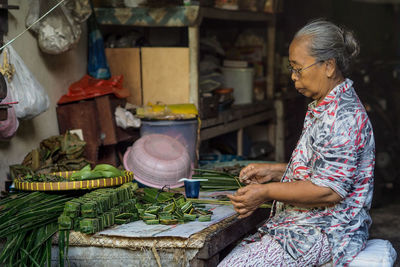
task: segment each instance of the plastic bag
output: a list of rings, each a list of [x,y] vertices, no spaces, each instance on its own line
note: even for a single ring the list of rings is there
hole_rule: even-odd
[[[13,100],[20,102],[15,107],[15,112],[18,119],[30,119],[40,114],[48,109],[49,105],[49,98],[43,87],[41,85],[26,66],[23,61],[11,45],[10,45],[2,51],[1,58],[5,57],[4,53],[7,53],[10,64],[12,65],[15,71],[11,80],[6,79],[7,86]]]
[[[121,75],[112,77],[108,80],[94,78],[88,75],[84,75],[79,81],[72,83],[68,89],[68,93],[64,95],[59,99],[58,104],[62,104],[96,97],[109,94],[113,94],[119,98],[127,98],[130,94],[129,90],[122,87],[123,81],[123,76]]]
[[[88,18],[92,12],[90,8],[89,0],[70,0],[60,6],[54,10],[43,19],[31,28],[38,36],[38,43],[41,50],[46,53],[51,54],[60,54],[73,48],[80,38],[82,31],[80,24]],[[41,0],[31,0],[30,8],[26,20],[26,25],[27,27],[34,23],[42,15],[58,3],[58,1],[50,0],[45,1]]]
[[[114,114],[115,116],[116,125],[121,128],[126,129],[131,127],[138,128],[141,126],[141,121],[140,119],[135,117],[131,112],[122,107],[118,106],[115,110]]]
[[[104,45],[103,38],[99,29],[98,28],[94,11],[91,17],[89,17],[88,22],[88,74],[93,77],[99,79],[107,79],[111,77],[111,73],[108,65],[107,60],[104,49]]]
[[[19,126],[19,122],[17,118],[15,113],[14,106],[10,107],[12,108],[8,108],[8,116],[6,120],[2,121],[0,121],[0,140],[4,140],[9,139],[15,134]],[[1,103],[5,103],[12,102],[12,98],[10,93],[9,91],[6,97],[6,98],[1,101],[0,100],[0,105]]]

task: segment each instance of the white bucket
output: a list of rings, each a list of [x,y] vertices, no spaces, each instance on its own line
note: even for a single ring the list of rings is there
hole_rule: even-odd
[[[252,103],[253,97],[253,86],[254,68],[233,68],[223,67],[222,70],[224,77],[224,82],[225,80],[224,86],[230,88],[234,88],[233,94],[235,99],[234,104],[247,104]]]

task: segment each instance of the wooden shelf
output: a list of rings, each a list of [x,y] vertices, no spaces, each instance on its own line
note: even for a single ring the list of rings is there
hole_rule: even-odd
[[[243,129],[249,126],[262,122],[272,122],[268,128],[268,137],[275,145],[277,151],[282,151],[281,146],[282,140],[279,144],[276,140],[279,133],[274,134],[275,129],[279,129],[272,124],[278,123],[277,116],[279,114],[274,107],[275,91],[274,71],[275,45],[275,36],[276,14],[238,10],[228,10],[216,8],[191,5],[192,6],[177,6],[161,8],[138,7],[136,8],[95,8],[95,12],[98,23],[104,25],[146,27],[187,27],[189,74],[184,76],[188,78],[188,92],[184,91],[185,95],[185,99],[179,102],[192,103],[199,107],[199,83],[200,35],[200,30],[203,20],[212,20],[246,22],[259,22],[256,24],[265,25],[266,30],[266,34],[265,38],[268,45],[267,55],[265,64],[267,72],[265,93],[267,101],[260,103],[255,103],[250,105],[234,106],[225,112],[221,112],[217,118],[209,119],[202,121],[200,136],[201,141],[209,139],[229,132],[238,131],[237,139],[238,143],[238,155],[242,155],[243,141]],[[281,160],[277,155],[277,161]],[[277,152],[276,155],[283,154]]]
[[[246,11],[238,10],[227,10],[223,9],[206,7],[202,7],[201,10],[201,14],[202,18],[215,19],[221,20],[240,21],[261,21],[259,22],[265,21],[263,22],[273,21],[274,17],[274,15],[272,14],[261,12]]]
[[[133,8],[95,8],[96,18],[99,24],[104,25],[146,26],[153,27],[181,27],[199,25],[202,21],[203,18],[235,21],[252,21],[269,22],[274,20],[275,15],[261,12],[257,12],[237,10],[228,10],[208,7],[192,6],[172,6],[174,7],[158,8],[139,7]]]
[[[272,101],[265,101],[260,103],[245,105],[240,105],[234,106],[230,109],[222,112],[221,111],[218,117],[209,119],[203,120],[201,126],[200,138],[202,141],[224,134],[244,128],[261,122],[272,120],[275,118],[275,113]]]

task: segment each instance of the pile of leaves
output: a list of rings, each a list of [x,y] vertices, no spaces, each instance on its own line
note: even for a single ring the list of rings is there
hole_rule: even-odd
[[[58,230],[58,225],[57,221],[58,217],[63,210],[65,203],[72,198],[65,195],[57,195],[37,192],[31,193],[14,193],[5,198],[0,200],[0,239],[7,239],[0,255],[0,266],[45,266],[46,261],[50,267],[51,259],[51,238]]]
[[[221,171],[205,169],[195,169],[195,171],[191,178],[196,179],[203,179],[206,181],[201,181],[200,184],[201,191],[225,191],[236,190],[245,185],[239,181],[237,170],[236,168],[230,173],[225,170]]]
[[[52,236],[58,232],[60,266],[64,266],[64,259],[67,259],[69,240],[69,234],[71,230],[78,231],[88,234],[92,234],[117,224],[123,224],[142,219],[147,224],[162,224],[166,225],[184,223],[191,221],[211,221],[212,212],[206,209],[204,205],[185,198],[182,194],[162,191],[154,188],[138,188],[137,184],[131,182],[115,188],[104,188],[91,191],[87,193],[77,192],[60,195],[41,192],[17,193],[11,193],[6,197],[0,200],[0,239],[6,239],[6,244],[0,252],[0,266],[51,266],[51,254]]]
[[[237,164],[230,166],[226,166],[214,167],[213,170],[219,172],[227,174],[234,176],[239,176],[240,172],[246,165],[238,164],[237,162]]]
[[[180,193],[167,192],[152,188],[145,188],[137,190],[136,194],[139,200],[136,206],[139,216],[146,224],[159,224],[170,225],[197,220],[203,222],[212,220],[211,219],[212,212],[208,210],[204,209],[204,205],[192,202],[191,200],[187,199]]]
[[[80,169],[87,165],[88,163],[83,155],[86,143],[80,139],[77,135],[67,132],[63,135],[53,136],[47,139],[45,139],[40,143],[39,148],[37,148],[28,153],[21,164],[13,165],[10,166],[10,174],[12,179],[28,175],[41,174],[46,174],[54,172],[67,171]]]
[[[67,181],[67,177],[66,179],[65,177],[53,174],[29,174],[25,176],[24,176],[22,180],[22,181],[27,182],[60,182]]]

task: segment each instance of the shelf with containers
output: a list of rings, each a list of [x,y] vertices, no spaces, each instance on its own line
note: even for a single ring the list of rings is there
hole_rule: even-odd
[[[97,21],[101,27],[129,29],[125,27],[185,29],[186,44],[182,46],[172,47],[111,48],[107,48],[106,52],[111,70],[116,69],[129,80],[129,89],[134,93],[129,102],[139,105],[160,102],[165,104],[192,103],[200,108],[199,84],[200,34],[201,29],[208,22],[230,23],[237,25],[249,23],[265,27],[267,46],[265,68],[265,100],[246,105],[233,105],[231,109],[219,113],[217,118],[203,119],[201,125],[200,140],[206,140],[233,131],[238,131],[238,154],[241,155],[243,128],[262,122],[268,122],[269,128],[267,135],[275,147],[275,157],[277,161],[283,160],[283,141],[277,136],[279,124],[276,120],[280,110],[274,101],[274,67],[276,14],[249,11],[220,9],[211,7],[193,6],[172,6],[174,7],[156,8],[141,7],[129,8],[107,8],[99,7],[95,8]]]

